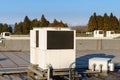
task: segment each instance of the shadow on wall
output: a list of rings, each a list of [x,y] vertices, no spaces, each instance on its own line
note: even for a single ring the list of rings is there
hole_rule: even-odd
[[[108,58],[114,58],[116,56],[112,55],[107,55],[104,53],[98,53],[100,54],[96,53],[98,54],[90,54],[78,57],[76,60],[76,68],[88,68],[88,63],[89,59],[95,57]]]

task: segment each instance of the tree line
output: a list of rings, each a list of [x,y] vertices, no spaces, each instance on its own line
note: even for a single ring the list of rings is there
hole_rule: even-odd
[[[62,21],[57,21],[59,20],[54,19],[52,23],[51,23],[46,19],[44,15],[42,15],[40,20],[36,19],[30,20],[28,16],[25,16],[24,20],[22,21],[24,22],[21,22],[15,23],[14,28],[13,30],[12,27],[6,23],[4,24],[0,23],[0,33],[5,32],[10,32],[14,34],[29,34],[30,30],[34,28],[35,27],[68,27],[68,25],[61,20]]]
[[[9,25],[5,23],[5,24],[0,23],[0,33],[5,32],[11,32],[12,34],[12,27]]]
[[[106,12],[103,16],[99,15],[95,15],[97,14],[95,13],[89,18],[88,25],[88,31],[101,30],[107,31],[110,30],[114,30],[116,32],[120,32],[120,20],[118,20],[116,16],[114,16],[112,12],[109,17]]]
[[[30,30],[35,27],[68,27],[68,25],[62,21],[60,21],[56,20],[55,18],[51,24],[50,21],[47,20],[43,14],[40,19],[41,20],[36,19],[30,20],[28,16],[25,16],[24,20],[22,22],[16,23],[15,22],[14,29],[11,29],[13,28],[9,25],[5,23],[5,24],[0,23],[0,33],[3,32],[10,32],[16,34],[29,34]],[[118,21],[118,18],[111,13],[110,15],[106,15],[108,14],[106,13],[105,12],[103,16],[99,15],[98,16],[95,12],[89,19],[87,27],[83,28],[85,29],[81,28],[79,30],[79,27],[75,28],[77,31],[78,32],[83,32],[83,30],[86,31],[91,31],[89,32],[96,30],[103,30],[105,31],[110,30],[114,30],[116,32],[120,32],[120,18]]]
[[[23,22],[15,23],[14,32],[14,34],[29,34],[30,30],[35,27],[67,27],[69,26],[61,21],[57,21],[55,18],[54,21],[51,23],[46,19],[44,15],[42,15],[40,20],[36,19],[30,20],[28,16],[25,16],[24,21]]]

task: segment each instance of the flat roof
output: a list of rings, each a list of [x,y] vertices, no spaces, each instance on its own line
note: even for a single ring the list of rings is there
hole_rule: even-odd
[[[0,69],[5,68],[14,68],[27,67],[30,65],[30,56],[29,52],[0,52]]]

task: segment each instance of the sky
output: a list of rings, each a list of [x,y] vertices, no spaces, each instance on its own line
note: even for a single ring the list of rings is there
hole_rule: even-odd
[[[120,0],[0,0],[0,23],[16,24],[14,23],[17,22],[23,21],[25,16],[28,16],[31,20],[37,18],[38,20],[40,19],[42,14],[44,14],[47,20],[49,20],[51,22],[55,19],[59,20],[59,21],[61,20],[69,25],[73,26],[82,25],[87,25],[88,23],[88,21],[91,15],[93,15],[93,14],[95,11],[97,15],[104,15],[104,13],[107,13],[109,16],[112,11],[113,15],[117,16],[117,18],[120,18]]]

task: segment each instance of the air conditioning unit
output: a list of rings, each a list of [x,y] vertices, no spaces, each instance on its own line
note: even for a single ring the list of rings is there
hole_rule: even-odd
[[[53,68],[56,69],[69,68],[70,64],[74,62],[75,62],[76,57],[75,56],[76,47],[75,40],[76,33],[75,30],[73,30],[66,28],[34,28],[34,29],[30,31],[30,60],[31,64],[37,64],[40,68],[45,69],[47,69],[48,65],[52,65]]]

